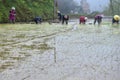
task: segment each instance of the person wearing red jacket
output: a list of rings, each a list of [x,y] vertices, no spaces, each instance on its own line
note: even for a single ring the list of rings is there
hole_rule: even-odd
[[[80,16],[79,23],[81,24],[85,24],[87,20],[87,17],[83,16]]]
[[[16,17],[15,18],[16,14],[15,7],[12,7],[10,11],[9,12],[9,19],[11,23],[15,23],[15,19]]]

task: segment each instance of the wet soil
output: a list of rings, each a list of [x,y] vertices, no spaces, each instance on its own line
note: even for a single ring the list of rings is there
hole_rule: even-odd
[[[72,21],[67,25],[55,24],[55,23],[50,25],[46,23],[42,24],[43,25],[26,24],[8,25],[0,25],[0,37],[1,35],[0,42],[0,80],[119,80],[120,78],[120,31],[119,26],[113,26],[113,27],[109,24],[104,23],[106,24],[100,26],[87,24],[85,25],[80,25],[77,23],[73,21],[72,23]]]

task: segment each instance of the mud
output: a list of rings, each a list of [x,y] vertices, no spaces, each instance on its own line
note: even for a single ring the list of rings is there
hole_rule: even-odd
[[[119,26],[117,27],[113,27],[109,24],[104,23],[104,24],[100,26],[87,24],[85,25],[80,25],[78,24],[73,21],[68,25],[54,24],[50,25],[46,23],[45,23],[41,25],[23,25],[28,27],[19,27],[22,25],[15,26],[17,25],[10,25],[10,27],[6,27],[4,24],[5,27],[1,29],[0,48],[0,80],[119,80],[120,78],[120,42],[120,31]]]

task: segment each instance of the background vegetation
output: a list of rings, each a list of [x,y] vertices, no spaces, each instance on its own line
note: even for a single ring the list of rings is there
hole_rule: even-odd
[[[111,16],[118,14],[116,15],[120,15],[120,0],[109,0],[110,2],[109,6],[105,8],[107,9],[104,10],[104,13],[107,15],[111,15],[109,16],[113,15]]]
[[[16,9],[16,21],[25,22],[33,20],[34,17],[36,16],[40,16],[44,19],[49,19],[53,18],[53,7],[54,1],[52,0],[0,0],[0,22],[8,22],[9,20],[8,21],[9,15],[9,11],[13,5]]]
[[[97,13],[101,13],[97,11],[96,11],[88,13],[83,13],[85,12],[83,8],[82,7],[83,4],[78,5],[78,3],[77,3],[73,0],[0,0],[0,23],[7,22],[9,22],[8,17],[9,19],[9,11],[13,5],[16,9],[16,21],[23,22],[27,22],[32,21],[35,16],[41,16],[44,20],[48,19],[52,19],[57,16],[56,13],[57,10],[60,10],[62,14],[68,14],[72,16],[70,17],[74,16],[79,17],[79,16],[84,14],[85,15],[89,16],[90,17],[94,17]],[[120,0],[109,0],[110,4],[106,8],[102,9],[105,11],[101,12],[102,13],[106,15],[112,16],[116,14],[120,15]],[[81,0],[83,1],[85,0]],[[77,15],[76,13],[77,11]]]

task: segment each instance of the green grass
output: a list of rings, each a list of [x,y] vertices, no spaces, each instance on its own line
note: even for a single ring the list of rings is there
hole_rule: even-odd
[[[0,54],[0,59],[4,60],[8,58],[9,54],[10,54],[9,51],[1,51]]]
[[[25,38],[25,34],[19,34],[13,37],[14,38]]]
[[[41,50],[48,50],[53,48],[51,46],[50,48],[47,44],[43,43],[42,44],[38,44],[28,45],[22,45],[21,48],[24,48],[32,50],[36,49]]]
[[[40,54],[47,50],[54,49],[51,47],[43,41],[42,43],[38,41],[38,43],[34,43],[31,45],[29,45],[29,41],[31,41],[37,38],[38,39],[42,37],[40,36],[44,36],[56,33],[57,32],[59,32],[63,30],[71,28],[71,26],[70,25],[66,26],[68,25],[55,24],[51,24],[51,25],[47,23],[44,23],[40,24],[36,25],[38,24],[0,24],[0,51],[1,49],[0,54],[0,60],[3,61],[10,59],[11,60],[16,61],[23,60],[32,55],[31,53],[26,52],[26,50],[32,51],[33,50],[39,50],[40,52]],[[4,63],[6,64],[1,64],[0,67],[0,72],[4,70],[13,65],[14,64]],[[18,54],[16,55],[21,55],[24,57],[18,56],[12,56],[14,55],[13,53]],[[27,45],[24,43],[28,42],[28,45]],[[14,52],[11,51],[16,51]]]
[[[5,69],[9,68],[9,67],[14,65],[14,62],[11,62],[10,61],[3,63],[0,67],[0,72],[4,71]]]

